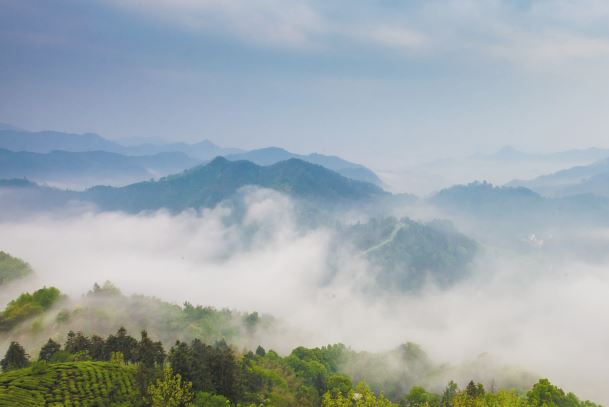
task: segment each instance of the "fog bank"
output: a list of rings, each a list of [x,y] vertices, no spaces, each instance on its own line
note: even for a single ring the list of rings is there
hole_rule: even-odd
[[[373,280],[374,270],[362,257],[346,248],[335,249],[332,243],[333,231],[328,228],[305,229],[296,220],[294,203],[284,196],[268,190],[252,190],[243,195],[244,212],[237,216],[232,206],[220,205],[213,209],[176,215],[160,212],[132,216],[123,214],[90,212],[62,217],[42,215],[25,220],[3,220],[0,226],[0,248],[29,262],[38,274],[38,285],[54,285],[73,297],[79,297],[95,283],[110,279],[125,292],[152,295],[180,304],[184,302],[273,314],[289,327],[280,337],[271,337],[265,345],[284,351],[298,345],[310,346],[341,342],[360,350],[387,350],[407,341],[417,342],[438,362],[460,363],[487,352],[501,363],[519,366],[544,376],[582,397],[605,403],[609,402],[605,379],[609,374],[609,365],[600,362],[609,358],[609,328],[605,320],[609,312],[609,276],[606,264],[559,260],[530,254],[519,257],[497,250],[489,250],[477,262],[475,276],[445,291],[429,285],[420,293],[406,295],[370,293],[367,289]],[[595,231],[596,235],[604,239],[608,231]]]

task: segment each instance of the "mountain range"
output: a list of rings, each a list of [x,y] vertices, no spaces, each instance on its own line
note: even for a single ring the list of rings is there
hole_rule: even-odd
[[[200,162],[181,152],[165,152],[147,156],[130,156],[104,151],[91,151],[75,152],[58,150],[47,153],[36,153],[24,151],[15,152],[0,148],[0,178],[8,179],[13,178],[23,178],[51,185],[73,188],[81,188],[93,185],[122,185],[179,172],[198,164]]]
[[[329,156],[315,153],[307,155],[296,154],[277,147],[272,147],[248,151],[232,148],[221,147],[207,140],[195,143],[167,143],[161,142],[136,144],[138,140],[132,140],[129,145],[120,144],[92,133],[78,134],[50,131],[32,132],[20,129],[10,125],[0,123],[0,178],[27,178],[34,181],[69,187],[85,187],[98,184],[119,185],[167,175],[207,162],[217,156],[223,156],[232,161],[247,160],[263,166],[270,165],[293,158],[321,165],[351,179],[372,183],[381,186],[382,182],[374,172],[362,165],[350,162],[335,156]]]
[[[3,125],[0,129],[0,148],[16,152],[25,151],[39,153],[49,153],[56,150],[75,152],[106,151],[126,155],[153,155],[165,152],[182,152],[200,161],[207,160],[219,155],[225,155],[237,153],[242,150],[231,148],[220,147],[207,140],[191,144],[185,143],[145,144],[125,146],[104,138],[94,133],[87,133],[79,134],[49,131],[32,132],[13,128],[9,125]]]
[[[537,177],[531,180],[515,180],[508,183],[507,186],[523,186],[531,189],[543,195],[556,197],[563,196],[583,194],[594,194],[609,197],[609,159],[603,159],[589,165],[576,166],[549,174]]]
[[[542,196],[536,192],[524,187],[495,186],[486,182],[475,182],[467,185],[459,185],[444,189],[426,200],[426,202],[443,211],[444,215],[458,219],[465,219],[467,223],[482,225],[486,228],[488,233],[493,234],[497,226],[520,232],[540,230],[544,228],[555,228],[556,226],[609,225],[609,198],[591,194],[583,194],[552,198]]]
[[[296,159],[291,159],[268,166],[260,166],[248,161],[230,161],[222,157],[218,157],[207,164],[198,166],[178,174],[162,178],[157,181],[145,181],[121,187],[97,186],[81,192],[60,190],[55,188],[43,187],[25,180],[0,181],[0,191],[6,200],[11,199],[22,207],[27,206],[42,210],[47,203],[61,206],[71,202],[80,202],[92,204],[103,210],[116,210],[128,212],[138,212],[148,210],[166,209],[177,212],[189,208],[211,207],[235,194],[241,188],[247,186],[255,186],[277,190],[295,198],[307,201],[314,201],[323,206],[345,203],[365,202],[391,195],[372,184],[353,180],[320,166]]]
[[[314,153],[306,155],[295,154],[281,148],[275,147],[258,149],[236,154],[231,154],[224,156],[229,160],[247,160],[263,166],[270,165],[293,158],[319,165],[332,170],[344,176],[355,180],[367,182],[381,186],[382,182],[378,176],[372,171],[362,165],[353,163],[336,156],[331,156]]]
[[[609,158],[609,149],[598,148],[574,149],[549,153],[532,153],[518,150],[508,146],[491,153],[478,153],[466,157],[442,159],[424,163],[411,165],[394,174],[385,174],[385,179],[398,179],[394,184],[401,179],[408,179],[407,189],[411,192],[421,195],[427,195],[457,184],[467,184],[476,180],[484,179],[496,185],[503,185],[515,179],[530,179],[567,168],[577,166],[589,165],[601,159]]]

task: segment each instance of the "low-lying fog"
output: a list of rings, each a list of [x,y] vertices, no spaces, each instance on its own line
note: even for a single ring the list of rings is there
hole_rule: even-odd
[[[39,277],[38,285],[54,285],[73,297],[79,297],[96,282],[111,280],[126,293],[141,293],[180,303],[185,302],[269,313],[284,321],[291,327],[282,337],[269,338],[267,345],[285,352],[297,345],[321,345],[340,341],[360,350],[386,350],[406,341],[418,342],[437,362],[459,363],[487,352],[500,361],[532,371],[581,396],[600,402],[608,402],[609,352],[609,281],[608,264],[584,262],[575,257],[567,261],[529,253],[525,256],[499,248],[487,248],[477,263],[475,275],[450,289],[442,290],[429,286],[419,294],[383,295],[362,289],[370,283],[372,270],[365,260],[346,249],[334,250],[331,245],[332,230],[323,228],[313,230],[298,227],[292,201],[283,196],[266,190],[252,190],[245,197],[245,215],[235,222],[229,206],[222,205],[210,210],[173,215],[163,212],[133,216],[116,213],[87,213],[65,217],[40,215],[24,220],[3,220],[0,226],[0,248],[29,262]],[[599,244],[607,243],[609,231],[595,231]]]

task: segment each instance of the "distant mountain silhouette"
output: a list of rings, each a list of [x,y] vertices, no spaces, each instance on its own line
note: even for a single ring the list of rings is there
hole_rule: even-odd
[[[161,153],[150,156],[125,156],[120,154],[103,151],[70,152],[66,151],[54,151],[49,153],[15,152],[0,148],[0,178],[25,178],[38,182],[67,186],[89,186],[101,184],[117,185],[135,182],[151,178],[155,178],[180,171],[198,164],[196,160],[183,153]]]
[[[557,198],[550,198],[544,197],[529,189],[522,187],[497,187],[485,182],[475,182],[467,185],[459,185],[442,190],[433,196],[427,199],[427,202],[452,214],[465,218],[472,222],[490,222],[494,224],[502,224],[508,228],[533,229],[546,225],[552,226],[569,224],[576,226],[586,223],[603,224],[609,224],[609,199],[591,194],[583,194]]]
[[[120,152],[122,146],[105,139],[99,135],[91,133],[81,134],[76,134],[51,131],[30,132],[23,130],[0,130],[0,148],[16,152],[25,151],[39,153],[48,153],[55,150],[74,151],[97,151]]]
[[[230,161],[219,156],[208,164],[196,167],[179,174],[166,177],[158,181],[137,183],[122,188],[100,187],[92,188],[84,192],[84,199],[96,203],[101,209],[118,210],[134,212],[164,208],[174,211],[178,211],[188,208],[210,207],[229,197],[242,187],[249,185],[274,189],[297,198],[327,202],[339,202],[367,200],[387,194],[380,188],[372,184],[351,180],[321,166],[294,159],[280,162],[270,166],[260,166],[248,161]]]
[[[56,150],[60,150],[73,152],[104,151],[127,155],[152,155],[169,152],[182,152],[197,160],[208,160],[216,156],[236,153],[242,150],[231,148],[222,148],[207,140],[192,144],[186,143],[148,144],[125,146],[106,139],[94,133],[79,134],[50,131],[33,132],[17,129],[9,126],[5,128],[0,127],[0,148],[16,152],[25,151],[39,153],[49,153]]]
[[[531,180],[514,180],[507,184],[509,186],[524,186],[546,196],[562,196],[582,194],[594,194],[609,197],[609,159],[604,159],[588,165],[577,166],[546,175],[541,176]]]
[[[44,204],[46,196],[52,197],[53,204],[73,202],[92,203],[102,210],[116,210],[130,212],[138,212],[148,210],[166,209],[176,212],[191,208],[211,207],[235,194],[241,187],[252,186],[274,189],[295,198],[315,203],[323,207],[329,205],[371,201],[378,198],[386,198],[392,196],[373,184],[353,180],[320,166],[296,159],[292,159],[269,166],[260,166],[248,161],[230,161],[219,156],[208,164],[195,167],[178,174],[162,178],[157,181],[140,182],[122,187],[96,186],[81,192],[42,187],[25,180],[4,180],[0,186],[17,194],[18,202],[27,203],[27,199],[21,196],[30,196],[40,203],[32,206],[39,209]]]
[[[190,157],[190,161],[185,161],[185,165],[178,165],[171,168],[174,172],[212,159],[218,156],[223,156],[232,161],[246,160],[265,166],[293,158],[321,165],[351,179],[372,183],[381,186],[382,182],[374,172],[364,166],[344,160],[339,157],[319,154],[298,155],[277,147],[272,147],[244,152],[239,149],[221,147],[207,140],[194,143],[185,143],[181,142],[169,143],[160,141],[140,143],[137,141],[150,141],[150,139],[126,139],[127,146],[91,133],[78,134],[53,131],[30,132],[7,124],[0,124],[0,149],[16,152],[26,152],[48,154],[58,151],[75,152],[103,152],[119,154],[127,156],[155,156],[165,153],[181,153]],[[10,176],[12,167],[21,169],[13,173],[16,177],[27,176],[33,179],[47,181],[47,179],[25,174],[22,167],[11,163],[0,176]],[[121,165],[128,173],[123,175],[129,177],[136,171],[133,167],[140,167],[139,163],[124,164],[130,160],[113,157],[116,162],[122,161]],[[149,171],[139,171],[143,179],[153,175],[164,175],[172,171],[156,170],[157,164],[151,164]],[[38,161],[46,161],[48,166],[54,157],[39,157]],[[78,177],[79,174],[64,173],[68,177]],[[55,183],[69,180],[53,179]],[[55,168],[47,167],[52,174]],[[78,160],[75,155],[69,160]],[[100,164],[99,168],[103,171],[105,167]],[[71,165],[65,164],[64,170]],[[168,160],[170,156],[166,155],[164,159]],[[120,175],[117,167],[116,175]],[[30,162],[35,158],[29,157]],[[85,159],[84,155],[80,158]]]
[[[359,164],[353,163],[336,156],[329,156],[315,153],[307,155],[303,155],[292,153],[284,149],[276,147],[269,147],[231,155],[227,155],[224,157],[231,161],[242,160],[247,160],[263,166],[270,165],[293,158],[323,166],[351,179],[372,183],[381,186],[382,182],[374,172],[367,168]]]

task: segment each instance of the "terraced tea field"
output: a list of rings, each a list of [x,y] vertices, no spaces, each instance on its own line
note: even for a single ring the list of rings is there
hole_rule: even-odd
[[[129,401],[135,393],[134,379],[135,369],[130,366],[119,365],[107,362],[73,362],[51,364],[41,367],[21,369],[0,374],[0,406],[28,407],[41,406],[106,406],[129,405]]]

